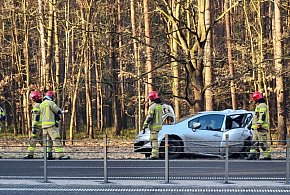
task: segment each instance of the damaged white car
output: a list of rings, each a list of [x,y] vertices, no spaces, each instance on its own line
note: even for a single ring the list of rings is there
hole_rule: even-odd
[[[215,156],[223,157],[225,153],[226,135],[229,135],[229,151],[230,155],[246,155],[247,152],[251,144],[252,135],[251,124],[254,112],[243,110],[231,110],[231,109],[220,111],[208,111],[200,112],[195,115],[185,118],[176,122],[174,112],[170,105],[164,104],[163,115],[163,121],[164,123],[162,129],[159,133],[158,137],[159,143],[160,157],[164,158],[165,135],[169,134],[169,158],[176,158],[180,157],[184,154],[193,154]],[[134,145],[134,151],[137,152],[144,153],[146,157],[150,156],[151,149],[150,136],[150,130],[147,128],[145,133],[140,132],[137,136]]]

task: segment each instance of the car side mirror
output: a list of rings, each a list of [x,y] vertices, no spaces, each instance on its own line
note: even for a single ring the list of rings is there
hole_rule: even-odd
[[[198,123],[195,122],[191,124],[190,127],[195,133],[196,129],[200,128],[202,126],[200,125],[202,124]]]

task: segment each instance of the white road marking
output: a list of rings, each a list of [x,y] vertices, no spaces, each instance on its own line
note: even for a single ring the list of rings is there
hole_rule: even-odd
[[[238,181],[285,181],[286,177],[229,177],[229,180]],[[172,176],[174,177],[169,177],[170,180],[199,180],[214,181],[219,180],[223,181],[225,179],[224,177],[206,176],[186,177],[176,176]],[[137,177],[131,176],[133,177],[108,177],[108,179],[113,180],[164,180],[164,177],[158,177],[154,176],[150,177],[150,176]],[[102,180],[105,178],[103,177],[96,176],[94,177],[67,177],[53,176],[49,176],[48,179],[73,179]],[[42,176],[0,176],[0,179],[40,179],[45,178]]]
[[[61,188],[58,189],[54,188],[0,188],[0,191],[4,191],[33,192],[48,192],[46,191],[53,192],[191,192],[195,193],[197,192],[201,192],[206,193],[204,192],[224,193],[235,192],[240,193],[238,192],[247,193],[290,193],[290,189],[250,189],[252,188],[244,189],[221,189],[217,188],[213,189],[214,188],[206,189],[208,188],[203,189],[199,188],[191,189],[184,188],[178,189],[168,189],[146,188],[113,188],[109,187],[111,188],[71,188],[67,189]]]

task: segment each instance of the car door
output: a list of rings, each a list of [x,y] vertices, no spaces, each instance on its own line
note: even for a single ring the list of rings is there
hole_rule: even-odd
[[[237,152],[241,150],[244,145],[244,139],[245,141],[248,137],[249,139],[250,131],[247,126],[247,125],[252,118],[252,115],[249,113],[240,113],[242,114],[238,114],[230,115],[226,117],[226,121],[225,134],[228,134],[229,136],[229,141],[230,151],[233,152]]]
[[[176,117],[173,109],[170,105],[166,104],[162,104],[162,106],[163,116],[162,114],[163,125],[170,125],[175,124],[176,120]]]
[[[219,154],[221,142],[223,134],[222,129],[224,118],[226,116],[219,114],[206,114],[208,115],[203,115],[193,119],[189,121],[188,126],[188,127],[192,127],[192,123],[197,122],[195,123],[200,123],[200,127],[192,130],[191,135],[187,138],[189,143],[189,150],[194,153],[201,153],[218,155]]]

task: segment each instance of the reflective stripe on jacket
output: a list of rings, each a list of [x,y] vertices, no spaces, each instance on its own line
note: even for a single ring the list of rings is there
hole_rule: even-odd
[[[269,129],[268,124],[268,112],[267,105],[264,103],[259,103],[256,105],[255,112],[255,113],[252,124],[252,129],[257,129],[259,123],[262,127],[263,128],[267,130]]]
[[[32,114],[32,127],[40,127],[41,129],[42,124],[40,110],[40,103],[36,103],[33,105]]]
[[[155,130],[161,130],[162,128],[162,105],[160,104],[154,103],[150,105],[148,112],[148,114],[144,123],[144,126],[148,126],[150,130],[154,129]]]
[[[4,109],[0,107],[0,122],[6,120],[6,115],[4,110],[2,110]]]
[[[40,105],[40,109],[42,121],[42,128],[47,128],[55,125],[55,114],[62,110],[56,105],[56,103],[50,100],[46,99]]]

